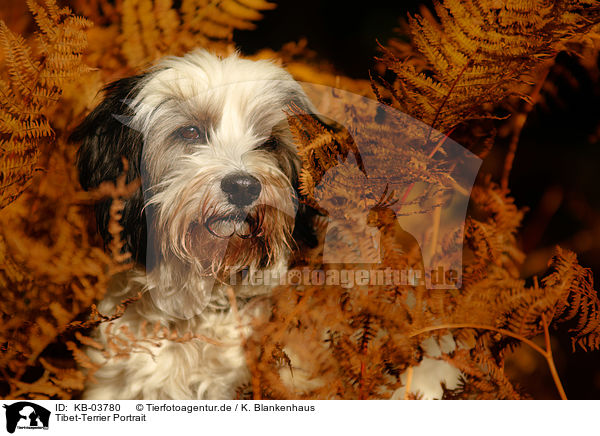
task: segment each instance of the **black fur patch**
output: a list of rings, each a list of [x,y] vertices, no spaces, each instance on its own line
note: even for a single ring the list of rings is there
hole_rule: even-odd
[[[70,136],[72,141],[81,143],[77,158],[80,183],[85,190],[97,188],[103,181],[115,181],[123,170],[122,158],[127,159],[129,166],[126,179],[129,183],[140,176],[141,157],[143,146],[143,138],[141,133],[126,125],[123,121],[134,114],[126,102],[136,96],[138,83],[146,76],[138,75],[113,82],[104,88],[104,99],[86,118]],[[124,229],[123,239],[126,243],[125,247],[138,263],[146,265],[146,219],[142,211],[144,201],[141,187],[132,197],[126,199],[121,223]],[[110,240],[110,235],[108,231],[110,199],[99,202],[95,207],[98,227],[106,245]]]

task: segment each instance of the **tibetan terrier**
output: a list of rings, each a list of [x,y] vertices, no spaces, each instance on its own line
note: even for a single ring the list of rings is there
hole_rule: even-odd
[[[82,396],[87,399],[235,399],[239,387],[251,381],[242,344],[251,329],[250,320],[269,314],[268,296],[272,285],[241,285],[240,275],[260,272],[278,277],[286,274],[290,258],[297,248],[317,243],[313,230],[314,211],[296,200],[300,161],[288,127],[286,112],[290,106],[315,115],[316,111],[303,90],[285,70],[268,61],[250,61],[234,55],[223,59],[202,50],[179,57],[165,58],[144,74],[116,81],[105,88],[103,100],[73,133],[72,139],[81,143],[78,158],[81,185],[90,190],[107,181],[113,181],[126,170],[128,182],[141,178],[141,188],[126,201],[122,212],[122,240],[140,268],[115,276],[97,310],[110,316],[125,299],[134,300],[119,318],[100,324],[94,334],[106,351],[89,348],[88,355],[99,367]],[[414,379],[428,399],[441,396],[440,380],[447,379],[446,369],[424,359],[424,367],[415,369]],[[96,205],[97,224],[104,239],[109,242],[110,200]],[[174,340],[170,335],[188,336],[188,340]]]
[[[199,338],[184,342],[158,340],[150,350],[145,346],[125,356],[89,351],[90,357],[102,366],[94,375],[97,381],[86,388],[84,399],[233,399],[237,387],[250,380],[240,342],[241,336],[248,333],[248,321],[267,309],[260,296],[269,294],[270,286],[236,286],[236,276],[262,270],[278,274],[285,273],[291,252],[300,242],[312,243],[311,212],[298,203],[296,192],[300,162],[287,124],[286,109],[292,104],[311,114],[315,111],[299,84],[285,71],[269,61],[250,61],[234,55],[223,59],[202,50],[179,57],[165,58],[147,73],[117,81],[104,88],[104,99],[74,132],[72,139],[81,143],[78,158],[81,185],[91,190],[103,182],[116,179],[124,170],[122,159],[129,161],[127,180],[142,179],[141,189],[125,202],[122,221],[124,246],[144,269],[116,276],[98,308],[101,313],[112,313],[120,302],[141,292],[141,298],[128,306],[123,316],[96,329],[96,339],[110,347],[115,334],[139,335],[141,330],[158,324],[182,335],[190,332]],[[97,223],[105,241],[109,241],[110,202],[103,202],[96,207]],[[240,313],[231,312],[228,289],[233,289]]]

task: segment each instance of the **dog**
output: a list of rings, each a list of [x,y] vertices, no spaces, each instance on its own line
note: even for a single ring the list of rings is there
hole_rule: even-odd
[[[97,327],[93,337],[107,348],[115,344],[111,336],[118,332],[131,336],[155,324],[181,335],[191,332],[196,336],[189,341],[175,341],[159,337],[125,355],[105,354],[90,347],[88,355],[99,367],[82,395],[86,399],[235,399],[239,387],[251,381],[242,344],[251,329],[249,321],[268,314],[270,285],[254,286],[234,285],[231,280],[244,272],[263,271],[278,275],[286,273],[292,252],[303,244],[311,246],[317,243],[312,224],[316,212],[298,201],[298,176],[301,163],[286,119],[286,109],[293,106],[313,115],[317,112],[299,84],[283,69],[271,61],[242,59],[237,53],[222,59],[201,49],[180,57],[166,57],[143,74],[119,80],[105,87],[103,99],[74,132],[71,140],[82,143],[77,156],[81,186],[88,191],[107,181],[113,181],[126,169],[128,182],[141,177],[141,188],[125,201],[122,213],[123,243],[140,268],[116,276],[98,307],[100,313],[111,314],[122,301],[140,295],[120,317]],[[110,201],[96,205],[97,225],[105,241],[109,242]]]

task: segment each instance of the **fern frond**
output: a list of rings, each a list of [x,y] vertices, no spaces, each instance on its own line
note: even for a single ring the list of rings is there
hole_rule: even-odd
[[[575,253],[557,247],[550,264],[556,271],[543,279],[544,288],[551,290],[557,289],[562,291],[560,298],[553,308],[554,318],[560,321],[577,320],[577,325],[570,330],[573,335],[572,340],[573,348],[578,345],[585,349],[600,350],[600,300],[593,286],[593,279],[591,271],[579,265]]]
[[[0,133],[6,135],[0,154],[0,209],[12,202],[23,192],[32,176],[39,154],[39,150],[44,142],[52,139],[53,131],[46,117],[46,113],[56,102],[60,96],[63,88],[70,78],[87,70],[81,63],[81,55],[86,45],[85,31],[91,24],[86,20],[72,16],[68,9],[59,9],[54,0],[45,0],[43,7],[34,0],[28,0],[27,4],[39,26],[38,41],[39,52],[34,54],[30,46],[22,37],[11,32],[4,22],[0,22],[0,45],[5,56],[6,74],[0,81],[0,91],[5,98],[10,97],[6,102],[0,103]],[[16,155],[19,161],[15,163]]]
[[[183,0],[176,8],[172,0],[124,0],[119,24],[121,31],[118,42],[120,43],[120,53],[108,51],[110,56],[123,56],[130,68],[137,68],[166,55],[181,55],[200,47],[225,54],[230,47],[234,30],[249,30],[255,27],[254,22],[262,18],[261,11],[272,9],[276,5],[265,1],[249,0],[245,1],[231,0]],[[106,28],[108,34],[110,28]]]
[[[555,2],[531,1],[499,3],[492,0],[444,0],[433,3],[437,18],[430,13],[409,18],[409,27],[415,47],[426,66],[416,69],[414,59],[404,62],[384,50],[383,64],[397,75],[392,96],[395,105],[420,120],[443,132],[447,132],[459,123],[489,115],[483,104],[487,102],[498,103],[508,96],[519,81],[545,59],[555,55],[559,46],[572,35],[589,30],[590,24],[599,22],[598,15],[593,12],[597,5],[587,9],[589,3],[569,0]],[[380,91],[390,87],[380,85]]]

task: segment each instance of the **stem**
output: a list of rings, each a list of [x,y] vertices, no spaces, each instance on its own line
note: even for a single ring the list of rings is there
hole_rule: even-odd
[[[428,155],[428,158],[431,159],[439,150],[448,138],[451,133],[456,129],[456,126],[451,129],[439,140],[437,144],[433,149]],[[415,185],[415,181],[409,185],[409,186],[403,195],[400,201],[400,204],[404,204],[406,201],[411,191]],[[427,141],[429,141],[429,137]]]
[[[442,110],[448,101],[449,97],[453,92],[456,86],[468,68],[473,65],[473,61],[471,58],[464,66],[459,73],[453,82],[448,92],[445,96],[437,111],[430,127],[426,142],[425,141],[426,146],[429,142],[433,129],[434,129]]]
[[[514,333],[508,330],[486,325],[465,323],[451,324],[444,324],[437,326],[427,327],[416,331],[410,334],[409,337],[414,337],[428,332],[445,329],[451,329],[468,328],[494,331],[506,336],[514,338],[528,345],[533,349],[544,357],[547,363],[561,399],[567,401],[567,397],[561,382],[554,363],[550,341],[550,337],[547,324],[543,314],[541,315],[544,332],[545,342],[545,349],[543,349],[532,341],[519,334]]]
[[[436,250],[437,241],[439,236],[439,231],[441,219],[441,206],[434,207],[433,216],[433,224],[432,222],[433,229],[431,241],[428,253],[429,259],[432,259],[435,254]]]
[[[550,341],[550,337],[548,328],[548,324],[546,322],[545,317],[542,313],[541,317],[544,330],[544,334],[546,347],[546,352],[545,357],[547,362],[555,384],[559,393],[561,400],[567,400],[567,397],[555,366],[552,354]]]
[[[363,359],[361,359],[360,373],[359,386],[359,399],[361,400],[365,400],[366,398],[364,390],[364,379],[366,371],[366,367],[365,363]]]
[[[515,116],[512,136],[509,145],[509,149],[505,158],[504,166],[501,181],[501,187],[504,191],[508,191],[508,182],[515,156],[521,133],[527,120],[528,116],[539,99],[542,87],[546,80],[552,66],[551,62],[546,67],[529,96],[528,100],[520,113]]]
[[[486,330],[494,331],[521,341],[529,346],[539,353],[545,356],[545,350],[544,350],[532,341],[520,335],[504,329],[497,328],[492,326],[466,323],[460,324],[444,324],[437,326],[427,327],[416,331],[409,335],[410,338],[425,333],[438,330],[447,329],[451,329],[468,328]]]
[[[413,374],[413,368],[411,365],[407,370],[407,379],[406,383],[404,396],[404,400],[408,400],[410,396],[410,391],[412,382]]]

